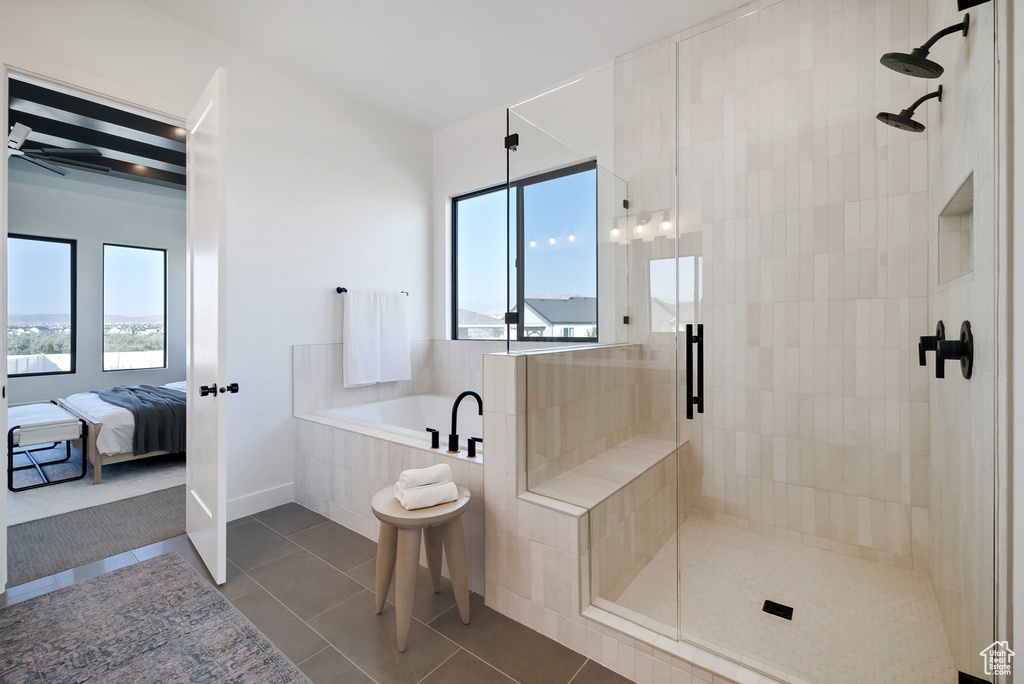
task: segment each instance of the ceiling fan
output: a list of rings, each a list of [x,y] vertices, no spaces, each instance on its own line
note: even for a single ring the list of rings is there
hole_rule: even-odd
[[[90,159],[101,159],[101,154],[98,150],[91,148],[23,147],[32,129],[20,123],[15,123],[10,133],[7,144],[8,155],[36,165],[61,176],[66,176],[69,172],[56,164],[102,172],[109,172],[111,168],[85,160]]]

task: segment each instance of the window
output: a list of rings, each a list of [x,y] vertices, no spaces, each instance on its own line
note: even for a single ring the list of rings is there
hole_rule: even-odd
[[[162,368],[166,366],[166,250],[158,249],[105,244],[103,255],[103,371],[111,371]]]
[[[514,181],[508,189],[512,194],[507,202],[505,185],[453,199],[453,339],[495,339],[507,336],[503,316],[507,306],[506,280],[512,279],[507,290],[514,293],[512,311],[523,311],[512,335],[520,340],[597,342],[597,166],[593,161]],[[506,233],[506,211],[513,229]],[[505,249],[506,235],[512,244]]]
[[[453,229],[453,339],[503,339],[507,336],[503,313],[507,310],[507,276],[510,267],[506,261],[508,251],[505,246],[506,234],[506,190],[504,185],[452,199]]]
[[[24,376],[69,373],[75,373],[75,327],[76,241],[11,234],[8,239],[8,376]]]

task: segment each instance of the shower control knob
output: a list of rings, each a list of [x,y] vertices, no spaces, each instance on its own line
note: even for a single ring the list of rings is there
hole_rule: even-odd
[[[918,347],[919,357],[919,366],[926,366],[926,352],[936,352],[941,342],[945,340],[945,330],[943,321],[939,320],[936,326],[935,335],[929,336],[921,336]]]
[[[944,367],[947,360],[959,361],[964,379],[970,379],[973,371],[973,360],[974,352],[973,335],[969,321],[963,321],[961,328],[959,340],[943,340],[939,342],[936,352],[936,369],[935,374],[936,378],[945,378]]]

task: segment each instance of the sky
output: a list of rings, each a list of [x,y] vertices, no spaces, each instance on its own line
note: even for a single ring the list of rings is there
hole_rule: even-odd
[[[70,314],[71,289],[70,276],[70,246],[66,243],[8,238],[8,310],[10,314],[38,314],[43,313]]]
[[[574,294],[596,297],[596,171],[588,171],[525,187],[524,193],[526,297],[545,294]],[[459,307],[485,313],[505,310],[507,293],[506,279],[512,271],[509,265],[515,254],[514,235],[511,249],[504,247],[507,234],[506,193],[502,190],[458,202],[458,271]]]
[[[165,251],[159,250],[104,245],[104,315],[145,316],[164,315]]]
[[[70,270],[70,246],[66,243],[8,238],[8,309],[10,314],[70,314],[71,291]],[[104,245],[104,314],[132,316],[163,315],[164,311],[164,251]],[[90,293],[78,293],[84,297]]]

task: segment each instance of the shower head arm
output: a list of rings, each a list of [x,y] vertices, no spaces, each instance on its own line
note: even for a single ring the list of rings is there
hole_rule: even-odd
[[[921,97],[917,100],[914,103],[904,110],[905,113],[912,114],[921,104],[930,99],[937,98],[941,101],[942,91],[942,86],[940,85],[936,90]]]
[[[966,14],[963,21],[961,23],[945,28],[934,35],[925,43],[920,47],[914,50],[915,53],[920,53],[927,54],[933,45],[942,38],[953,33],[961,32],[963,36],[967,35],[970,23],[970,15]]]

